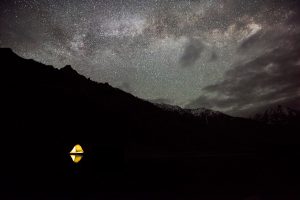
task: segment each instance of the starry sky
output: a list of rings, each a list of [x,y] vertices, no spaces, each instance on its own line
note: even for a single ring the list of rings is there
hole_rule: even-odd
[[[189,108],[207,107],[237,116],[245,116],[268,105],[281,104],[300,109],[300,2],[293,0],[198,0],[97,0],[0,0],[0,47],[9,47],[22,57],[29,58],[60,68],[69,64],[80,73],[98,82],[106,82],[136,96],[153,102],[171,104]]]

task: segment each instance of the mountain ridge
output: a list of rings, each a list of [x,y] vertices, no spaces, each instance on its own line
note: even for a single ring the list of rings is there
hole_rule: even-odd
[[[171,154],[176,152],[223,151],[235,151],[248,150],[267,141],[271,143],[277,143],[282,141],[280,133],[267,136],[267,127],[263,124],[250,119],[232,117],[222,113],[209,110],[203,108],[192,110],[174,107],[181,112],[166,109],[113,87],[106,83],[98,83],[79,74],[69,66],[59,69],[30,60],[19,57],[10,50],[0,49],[0,56],[3,63],[1,85],[5,102],[2,104],[3,114],[6,119],[4,124],[11,134],[4,135],[13,143],[17,143],[21,147],[25,145],[20,141],[28,141],[33,147],[39,144],[33,144],[33,140],[39,140],[50,146],[55,142],[61,149],[65,145],[71,143],[78,143],[78,139],[91,148],[101,146],[106,147],[112,151],[140,154],[157,152]],[[15,145],[6,147],[14,152],[13,148],[20,148]],[[289,138],[287,142],[297,141]],[[30,134],[22,134],[27,131]]]
[[[223,113],[218,111],[213,110],[202,107],[193,109],[185,108],[181,108],[180,106],[164,104],[155,103],[155,105],[165,110],[173,112],[177,112],[182,115],[187,114],[191,115],[195,117],[203,120],[207,123],[210,123],[211,120],[218,120],[218,118],[223,120],[226,118],[227,120],[234,119],[244,119],[239,117],[234,117]]]
[[[126,97],[127,101],[142,102],[153,108],[153,106],[164,111],[188,116],[188,118],[194,117],[198,120],[202,120],[203,123],[207,124],[212,121],[214,123],[218,121],[231,121],[236,119],[243,120],[252,120],[271,125],[276,124],[276,120],[272,121],[270,113],[266,109],[265,113],[258,113],[253,116],[248,118],[234,117],[221,112],[201,107],[196,109],[192,109],[182,108],[178,106],[157,103],[153,103],[135,96],[120,89],[112,87],[107,83],[101,83],[93,81],[78,73],[71,65],[67,65],[61,69],[57,69],[50,65],[45,65],[30,59],[25,59],[20,57],[9,48],[0,48],[0,53],[4,60],[10,61],[11,60],[15,60],[15,65],[11,68],[4,68],[4,72],[8,74],[10,73],[14,74],[14,78],[24,79],[22,77],[25,73],[32,74],[36,72],[42,74],[34,77],[43,84],[52,84],[59,87],[63,84],[67,93],[68,92],[75,91],[89,98],[92,96],[99,96],[98,90],[101,89],[103,93],[110,93],[110,95],[116,95],[116,98],[121,96]],[[55,84],[49,77],[52,76],[56,76]],[[19,64],[31,66],[26,69]],[[30,83],[30,80],[22,80],[24,84],[25,82]],[[40,75],[44,76],[43,80],[39,79]],[[13,68],[17,66],[17,69]],[[18,70],[18,73],[14,72]],[[284,115],[281,116],[283,119]]]

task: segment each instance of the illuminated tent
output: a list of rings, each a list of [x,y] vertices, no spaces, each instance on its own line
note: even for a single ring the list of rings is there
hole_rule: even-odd
[[[82,148],[79,144],[78,144],[74,146],[70,153],[71,154],[77,154],[84,153],[84,152]]]
[[[84,151],[83,151],[82,147],[78,144],[77,145],[76,144],[70,152],[71,159],[72,159],[74,163],[77,163],[82,159]]]

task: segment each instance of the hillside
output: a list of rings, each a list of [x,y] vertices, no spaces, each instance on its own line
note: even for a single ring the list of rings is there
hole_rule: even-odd
[[[5,108],[8,124],[12,123],[12,134],[22,138],[24,134],[20,134],[20,129],[29,131],[26,137],[43,140],[47,138],[63,144],[79,140],[83,142],[107,145],[130,148],[149,148],[154,151],[153,146],[159,151],[168,151],[173,150],[178,152],[182,148],[210,148],[219,147],[221,141],[227,146],[224,141],[235,144],[244,137],[237,136],[236,132],[248,126],[247,130],[256,128],[257,124],[250,120],[230,117],[223,114],[217,121],[207,124],[207,120],[215,118],[204,112],[205,118],[200,118],[194,113],[188,113],[184,115],[160,107],[113,87],[106,83],[97,83],[79,74],[70,66],[59,69],[30,60],[23,59],[15,54],[9,49],[1,49],[1,59],[5,65],[2,69],[2,85],[4,89]],[[214,126],[216,123],[227,128],[225,133]],[[245,131],[244,135],[251,134]],[[184,144],[190,140],[189,145]]]
[[[83,183],[78,193],[87,194],[94,194],[101,190],[105,195],[107,191],[138,191],[144,191],[150,188],[154,190],[169,188],[176,191],[179,187],[183,191],[198,192],[200,186],[205,191],[222,191],[226,188],[234,192],[241,182],[247,185],[250,180],[252,187],[256,186],[256,166],[262,165],[264,169],[269,169],[269,163],[264,161],[265,154],[278,159],[297,156],[299,142],[298,131],[287,125],[276,128],[254,120],[232,117],[219,112],[201,108],[192,110],[169,106],[153,104],[113,87],[106,83],[97,83],[79,74],[70,66],[59,69],[19,57],[9,49],[0,49],[1,69],[1,91],[2,97],[1,112],[3,119],[1,125],[4,175],[0,178],[8,183],[9,193],[29,191],[33,188],[38,191],[47,194],[53,193],[74,195],[74,182]],[[68,153],[78,143],[83,147],[85,154],[79,164],[73,165]],[[267,185],[272,184],[267,176]],[[298,165],[290,164],[296,169]],[[29,185],[27,180],[32,180]],[[283,167],[282,163],[277,167]]]

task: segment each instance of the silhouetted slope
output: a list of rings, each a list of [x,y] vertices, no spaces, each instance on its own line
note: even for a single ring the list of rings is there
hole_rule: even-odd
[[[79,74],[69,66],[59,69],[19,57],[9,49],[0,49],[1,73],[1,114],[3,118],[1,122],[1,139],[5,172],[3,180],[12,185],[11,194],[15,190],[27,192],[32,188],[36,191],[50,193],[54,191],[60,193],[72,192],[74,183],[84,183],[80,191],[84,192],[110,189],[115,192],[116,188],[130,191],[132,185],[136,188],[174,187],[187,181],[192,184],[197,183],[196,192],[199,188],[197,184],[201,180],[201,188],[218,188],[222,190],[227,187],[226,180],[239,182],[251,179],[255,175],[255,165],[251,159],[258,163],[262,162],[255,154],[263,155],[267,152],[286,153],[291,156],[298,151],[299,141],[298,132],[293,130],[288,126],[283,126],[279,130],[251,120],[232,117],[205,109],[191,110],[184,112],[162,108],[113,87],[108,84],[96,83]],[[80,143],[86,153],[80,163],[74,166],[67,154],[76,143]],[[235,164],[234,159],[225,162],[224,157],[235,155],[251,155],[250,161],[239,161]],[[212,163],[199,161],[200,156],[208,159],[218,157]],[[219,166],[226,165],[221,171]],[[194,190],[185,185],[187,190]],[[240,175],[248,177],[243,180]],[[244,169],[252,172],[246,173]],[[239,165],[244,168],[239,170]]]
[[[21,127],[32,130],[26,137],[31,136],[35,138],[41,137],[55,138],[59,143],[72,142],[77,140],[107,144],[129,148],[144,148],[153,151],[170,151],[170,149],[177,151],[184,149],[217,149],[230,144],[241,147],[258,141],[262,136],[265,140],[263,133],[258,133],[257,129],[264,130],[265,126],[250,120],[228,116],[222,113],[205,109],[172,109],[175,107],[158,106],[138,98],[121,90],[112,87],[108,84],[97,83],[79,74],[70,66],[58,69],[30,60],[23,59],[15,54],[9,49],[1,49],[0,53],[2,65],[2,83],[6,114],[10,117],[7,123],[14,123],[13,127],[17,129]]]
[[[119,145],[119,143],[125,144],[134,142],[140,148],[147,148],[148,144],[151,148],[178,149],[183,146],[191,148],[194,141],[196,148],[211,147],[218,143],[218,139],[215,131],[209,131],[205,130],[210,127],[207,123],[208,114],[205,119],[196,117],[192,114],[181,115],[175,112],[167,111],[118,89],[112,87],[107,84],[97,83],[86,78],[78,73],[69,66],[67,66],[59,70],[34,61],[21,58],[16,55],[9,49],[1,49],[1,58],[6,64],[2,71],[5,75],[2,80],[7,94],[5,96],[9,98],[7,103],[11,109],[7,113],[14,116],[14,121],[19,123],[34,130],[40,128],[39,136],[51,138],[55,136],[65,142],[80,140],[94,141]],[[230,118],[234,123],[224,120],[224,124],[229,130],[233,130],[237,129],[241,126],[252,126],[254,122],[222,116],[219,120],[219,124],[224,119]],[[219,137],[228,137],[228,142],[233,142],[234,132],[223,133]],[[187,146],[183,143],[191,137],[195,137],[196,140],[189,141]],[[32,131],[32,135],[36,137],[36,132]],[[210,140],[209,146],[206,140]],[[214,130],[215,126],[210,128]]]
[[[6,64],[1,69],[3,90],[6,101],[7,114],[12,116],[14,123],[20,123],[26,127],[30,126],[34,130],[39,128],[46,132],[37,134],[49,137],[56,135],[65,142],[75,140],[100,141],[106,143],[123,144],[134,142],[144,147],[148,145],[163,148],[196,147],[194,148],[217,147],[223,144],[233,143],[237,146],[240,141],[248,143],[260,136],[252,130],[264,127],[253,121],[229,116],[222,113],[205,109],[169,109],[165,106],[158,106],[133,96],[107,84],[97,83],[77,73],[70,65],[59,70],[49,66],[30,60],[23,59],[15,54],[9,49],[0,49],[1,62]],[[188,140],[189,146],[183,143]],[[52,133],[46,133],[55,128]],[[35,137],[36,131],[31,133]]]

